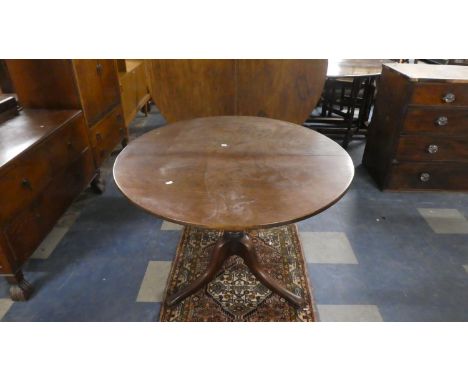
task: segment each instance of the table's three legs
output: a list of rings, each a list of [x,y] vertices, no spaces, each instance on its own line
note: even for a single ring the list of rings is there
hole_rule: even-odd
[[[212,280],[220,269],[227,258],[232,255],[237,255],[243,258],[245,263],[260,282],[268,288],[282,297],[297,307],[302,307],[305,303],[303,298],[292,293],[265,272],[261,265],[253,243],[249,235],[243,232],[226,232],[218,241],[213,249],[210,262],[205,272],[197,279],[189,285],[175,293],[167,298],[166,302],[169,306],[173,306],[200,289]]]

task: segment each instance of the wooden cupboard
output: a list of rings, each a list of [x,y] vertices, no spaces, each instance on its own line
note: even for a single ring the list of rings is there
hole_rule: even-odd
[[[99,167],[119,143],[126,144],[128,137],[121,106],[117,68],[115,60],[6,60],[11,81],[20,103],[24,108],[19,114],[0,124],[0,244],[0,274],[5,276],[11,285],[10,294],[13,300],[26,300],[32,292],[32,287],[24,278],[21,268],[75,198],[90,183],[100,191]]]

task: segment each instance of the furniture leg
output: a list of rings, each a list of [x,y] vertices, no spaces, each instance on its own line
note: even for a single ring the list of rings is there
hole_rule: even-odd
[[[11,285],[9,290],[11,299],[14,301],[24,301],[28,300],[31,295],[33,291],[33,287],[27,282],[22,271],[20,270],[11,276],[6,276],[6,281]]]
[[[91,182],[90,186],[93,191],[94,192],[98,194],[102,194],[105,190],[106,185],[105,180],[102,176],[102,173],[100,169],[98,169],[95,176]]]
[[[301,307],[305,305],[305,300],[301,297],[294,294],[265,272],[261,265],[254,245],[250,237],[245,233],[239,241],[239,244],[244,248],[238,254],[242,257],[245,263],[251,271],[262,284],[297,307]]]
[[[150,101],[149,101],[144,104],[144,106],[139,110],[146,115],[144,116],[147,117],[151,106],[150,103]]]
[[[189,285],[168,297],[166,302],[168,306],[172,306],[180,302],[200,289],[210,282],[221,268],[224,262],[229,255],[230,239],[225,236],[223,236],[215,245],[212,251],[210,263],[204,273],[197,279]]]
[[[237,255],[241,257],[254,275],[262,284],[285,299],[296,307],[301,307],[305,305],[305,300],[301,297],[296,295],[288,290],[265,272],[261,265],[253,243],[250,237],[245,232],[225,232],[222,238],[218,241],[213,249],[212,258],[205,272],[196,280],[193,283],[177,292],[167,298],[166,302],[168,306],[173,306],[200,289],[210,282],[221,268],[225,260],[232,255]]]
[[[353,132],[354,114],[356,106],[356,102],[361,84],[361,81],[358,77],[353,80],[352,88],[350,96],[350,104],[348,108],[348,112],[346,117],[345,117],[347,129],[345,136],[343,140],[342,146],[345,150],[348,146],[348,145],[352,138]]]

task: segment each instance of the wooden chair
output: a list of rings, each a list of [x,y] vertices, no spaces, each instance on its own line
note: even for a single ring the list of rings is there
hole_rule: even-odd
[[[267,117],[302,124],[315,106],[321,94],[325,80],[328,60],[220,60],[216,60],[153,60],[149,63],[152,93],[154,102],[168,122],[207,116],[228,115],[242,115]]]
[[[319,104],[320,112],[320,116],[309,116],[304,125],[312,128],[333,138],[342,138],[342,146],[346,149],[350,141],[361,132],[365,135],[374,99],[376,86],[374,77],[357,77],[353,79],[341,78],[327,78]]]

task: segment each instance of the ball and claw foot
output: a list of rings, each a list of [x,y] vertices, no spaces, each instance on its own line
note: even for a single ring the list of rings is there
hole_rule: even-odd
[[[15,275],[7,277],[7,280],[11,285],[9,290],[10,296],[13,301],[27,301],[33,292],[33,287],[24,279],[24,275],[20,272]]]

